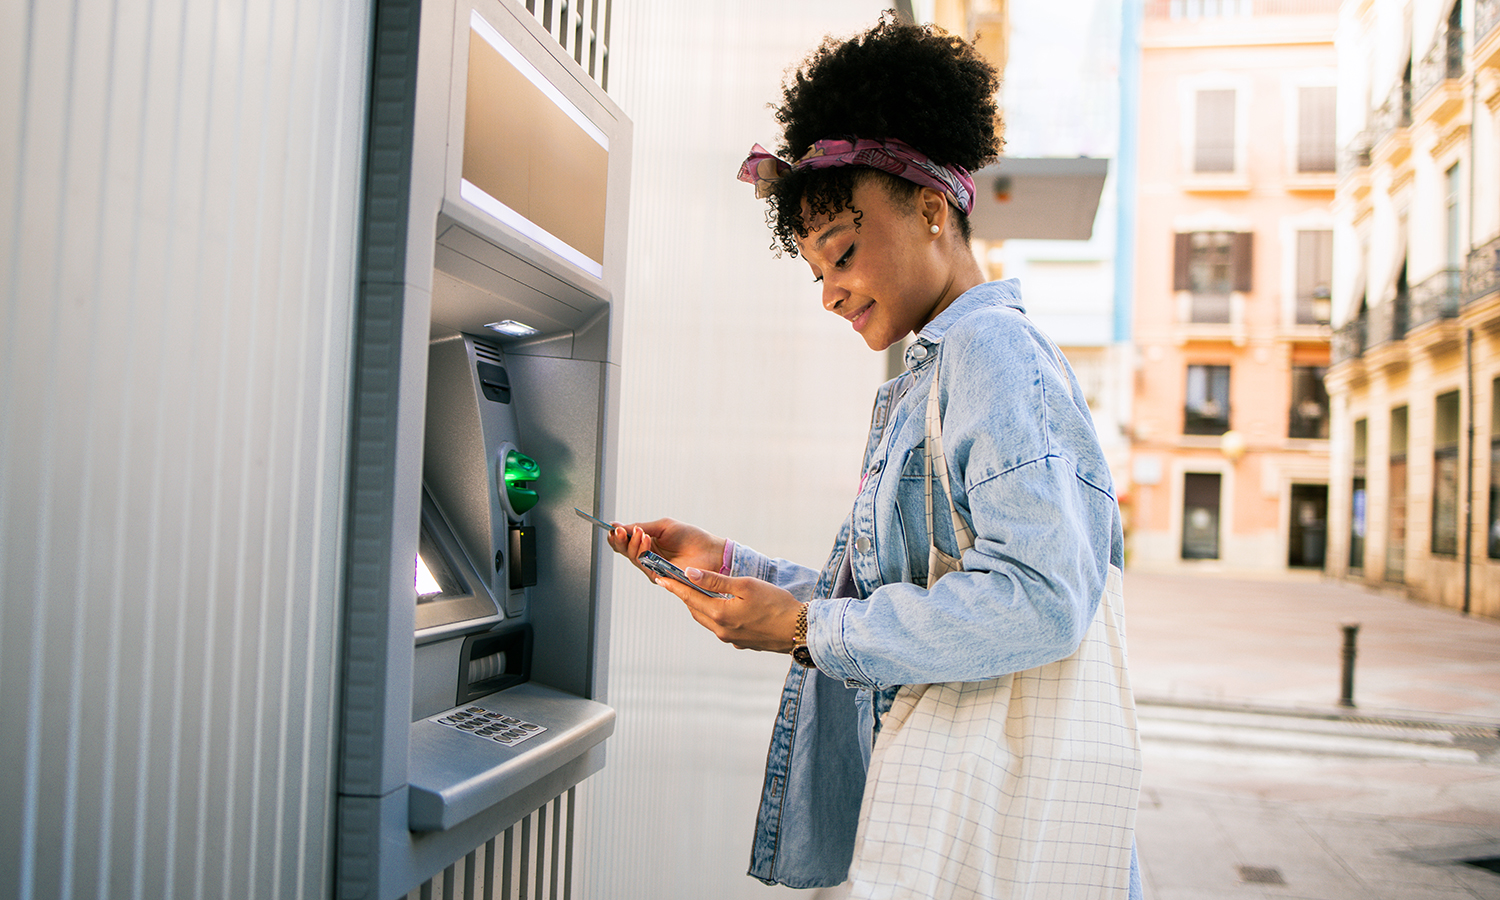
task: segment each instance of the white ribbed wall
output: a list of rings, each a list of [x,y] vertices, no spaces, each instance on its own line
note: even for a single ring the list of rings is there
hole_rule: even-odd
[[[778,555],[821,566],[854,493],[874,389],[884,379],[885,357],[870,351],[844,321],[824,311],[805,262],[772,256],[763,203],[734,174],[752,142],[773,146],[778,133],[767,104],[778,97],[781,77],[828,33],[850,34],[873,24],[882,5],[868,0],[705,3],[694,0],[615,0],[610,91],[635,124],[628,288],[620,362],[623,375],[617,517],[627,521],[672,515]],[[606,768],[583,786],[582,897],[600,900],[765,898],[769,890],[745,874],[766,746],[788,657],[732,650],[695,624],[676,600],[624,563],[615,564],[608,698],[619,714]]]
[[[365,5],[321,0],[33,0],[6,0],[0,14],[0,672],[0,897],[318,898],[329,894],[336,650],[349,342],[368,55]]]

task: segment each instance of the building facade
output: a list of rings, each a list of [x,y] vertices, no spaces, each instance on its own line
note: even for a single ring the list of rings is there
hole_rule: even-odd
[[[1500,2],[1493,0],[1351,0],[1342,9],[1339,44],[1341,165],[1335,205],[1335,339],[1327,386],[1332,402],[1332,459],[1329,573],[1377,585],[1400,585],[1415,598],[1500,618],[1500,311],[1500,142]]]
[[[1133,330],[1138,354],[1134,374],[1130,486],[1124,499],[1130,564],[1136,567],[1266,572],[1322,569],[1327,553],[1329,418],[1323,379],[1328,360],[1334,193],[1337,0],[1147,0],[1142,21]]]

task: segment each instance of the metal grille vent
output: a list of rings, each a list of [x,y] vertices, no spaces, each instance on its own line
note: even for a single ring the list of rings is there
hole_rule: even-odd
[[[612,0],[524,0],[525,9],[534,16],[558,43],[601,88],[608,90],[610,32]]]
[[[481,361],[489,362],[499,365],[503,365],[502,357],[498,347],[485,341],[474,339],[473,344],[476,357]]]
[[[575,789],[569,789],[450,866],[443,872],[407,895],[408,900],[569,900],[572,885]]]

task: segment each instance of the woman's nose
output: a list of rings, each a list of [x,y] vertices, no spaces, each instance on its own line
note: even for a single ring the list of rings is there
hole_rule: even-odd
[[[822,283],[822,303],[826,310],[837,313],[838,308],[847,297],[849,293],[831,280],[825,277]]]

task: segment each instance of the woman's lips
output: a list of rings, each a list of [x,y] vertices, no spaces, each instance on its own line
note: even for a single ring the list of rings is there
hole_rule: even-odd
[[[873,308],[874,304],[872,302],[859,310],[848,318],[856,332],[861,330],[868,318],[870,312]]]

